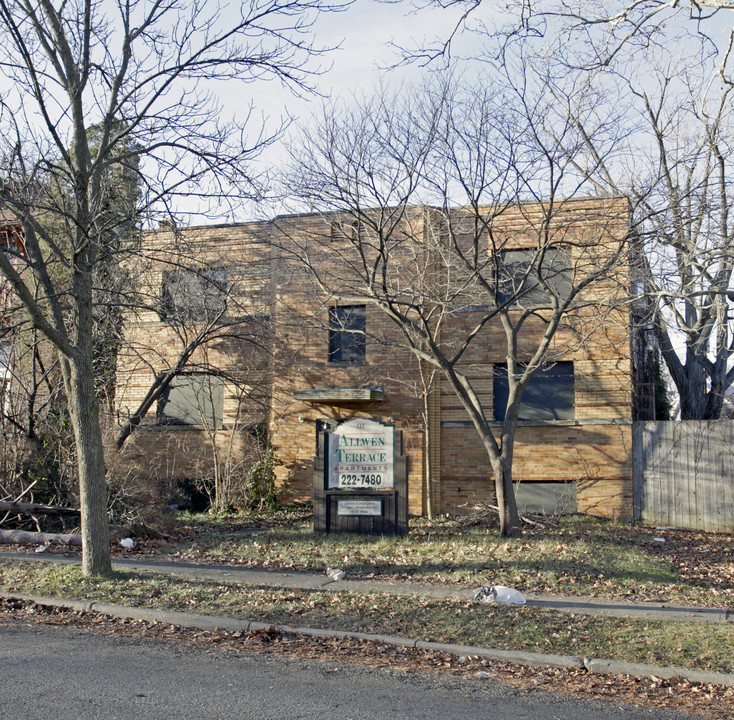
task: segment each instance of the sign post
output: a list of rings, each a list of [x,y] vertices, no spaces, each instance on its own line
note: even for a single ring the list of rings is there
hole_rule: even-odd
[[[395,426],[359,417],[328,428],[321,422],[318,431],[318,453],[314,461],[314,530],[326,532],[350,532],[388,534],[404,534],[408,532],[407,515],[407,461],[402,452],[402,434]]]

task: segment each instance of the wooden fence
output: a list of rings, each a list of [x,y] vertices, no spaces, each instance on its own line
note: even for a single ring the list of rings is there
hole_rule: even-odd
[[[734,532],[734,420],[729,420],[704,421],[636,422],[633,427],[634,469],[634,517],[648,524],[709,531]]]

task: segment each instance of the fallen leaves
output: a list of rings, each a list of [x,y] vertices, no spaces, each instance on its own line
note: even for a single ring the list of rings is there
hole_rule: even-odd
[[[462,677],[471,682],[501,681],[527,692],[554,691],[595,699],[604,698],[637,706],[668,709],[721,720],[734,720],[734,688],[696,683],[680,678],[663,679],[658,677],[640,678],[592,674],[582,669],[532,668],[469,655],[459,657],[445,653],[372,642],[353,638],[315,638],[285,633],[272,626],[252,632],[203,631],[176,626],[128,619],[118,619],[98,614],[39,605],[18,599],[0,600],[0,620],[63,625],[108,635],[123,635],[148,638],[212,648],[220,652],[263,652],[295,658],[308,658],[332,662],[356,663],[404,672],[440,672]]]

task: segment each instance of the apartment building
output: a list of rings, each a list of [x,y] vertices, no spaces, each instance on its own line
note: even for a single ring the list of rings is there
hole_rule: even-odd
[[[512,473],[521,506],[528,509],[575,511],[609,517],[632,517],[632,426],[635,396],[627,291],[627,203],[619,199],[574,200],[552,210],[532,202],[501,210],[485,222],[477,212],[414,207],[376,213],[286,215],[269,222],[186,228],[161,227],[143,238],[151,262],[138,274],[151,302],[126,320],[126,346],[118,364],[117,415],[121,425],[136,414],[158,379],[172,377],[126,442],[124,462],[152,476],[187,479],[219,472],[244,473],[246,449],[265,436],[277,450],[278,495],[285,501],[311,498],[317,432],[358,416],[394,425],[401,431],[407,460],[409,512],[464,512],[495,497],[491,468],[477,429],[446,374],[433,371],[420,335],[402,326],[392,309],[402,308],[407,316],[423,307],[425,327],[443,354],[455,358],[494,434],[501,434],[508,395],[508,353],[521,363],[530,361],[549,325],[548,293],[562,297],[569,287],[581,287],[548,343],[545,363],[528,385],[520,408]],[[524,312],[522,326],[513,336],[497,311],[498,302],[511,324]],[[528,270],[536,260],[542,277]]]

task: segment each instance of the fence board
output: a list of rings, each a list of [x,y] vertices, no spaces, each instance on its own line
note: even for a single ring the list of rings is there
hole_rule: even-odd
[[[723,532],[734,532],[734,421],[730,420],[704,421],[636,422],[633,427],[634,495],[634,516],[649,524]]]

